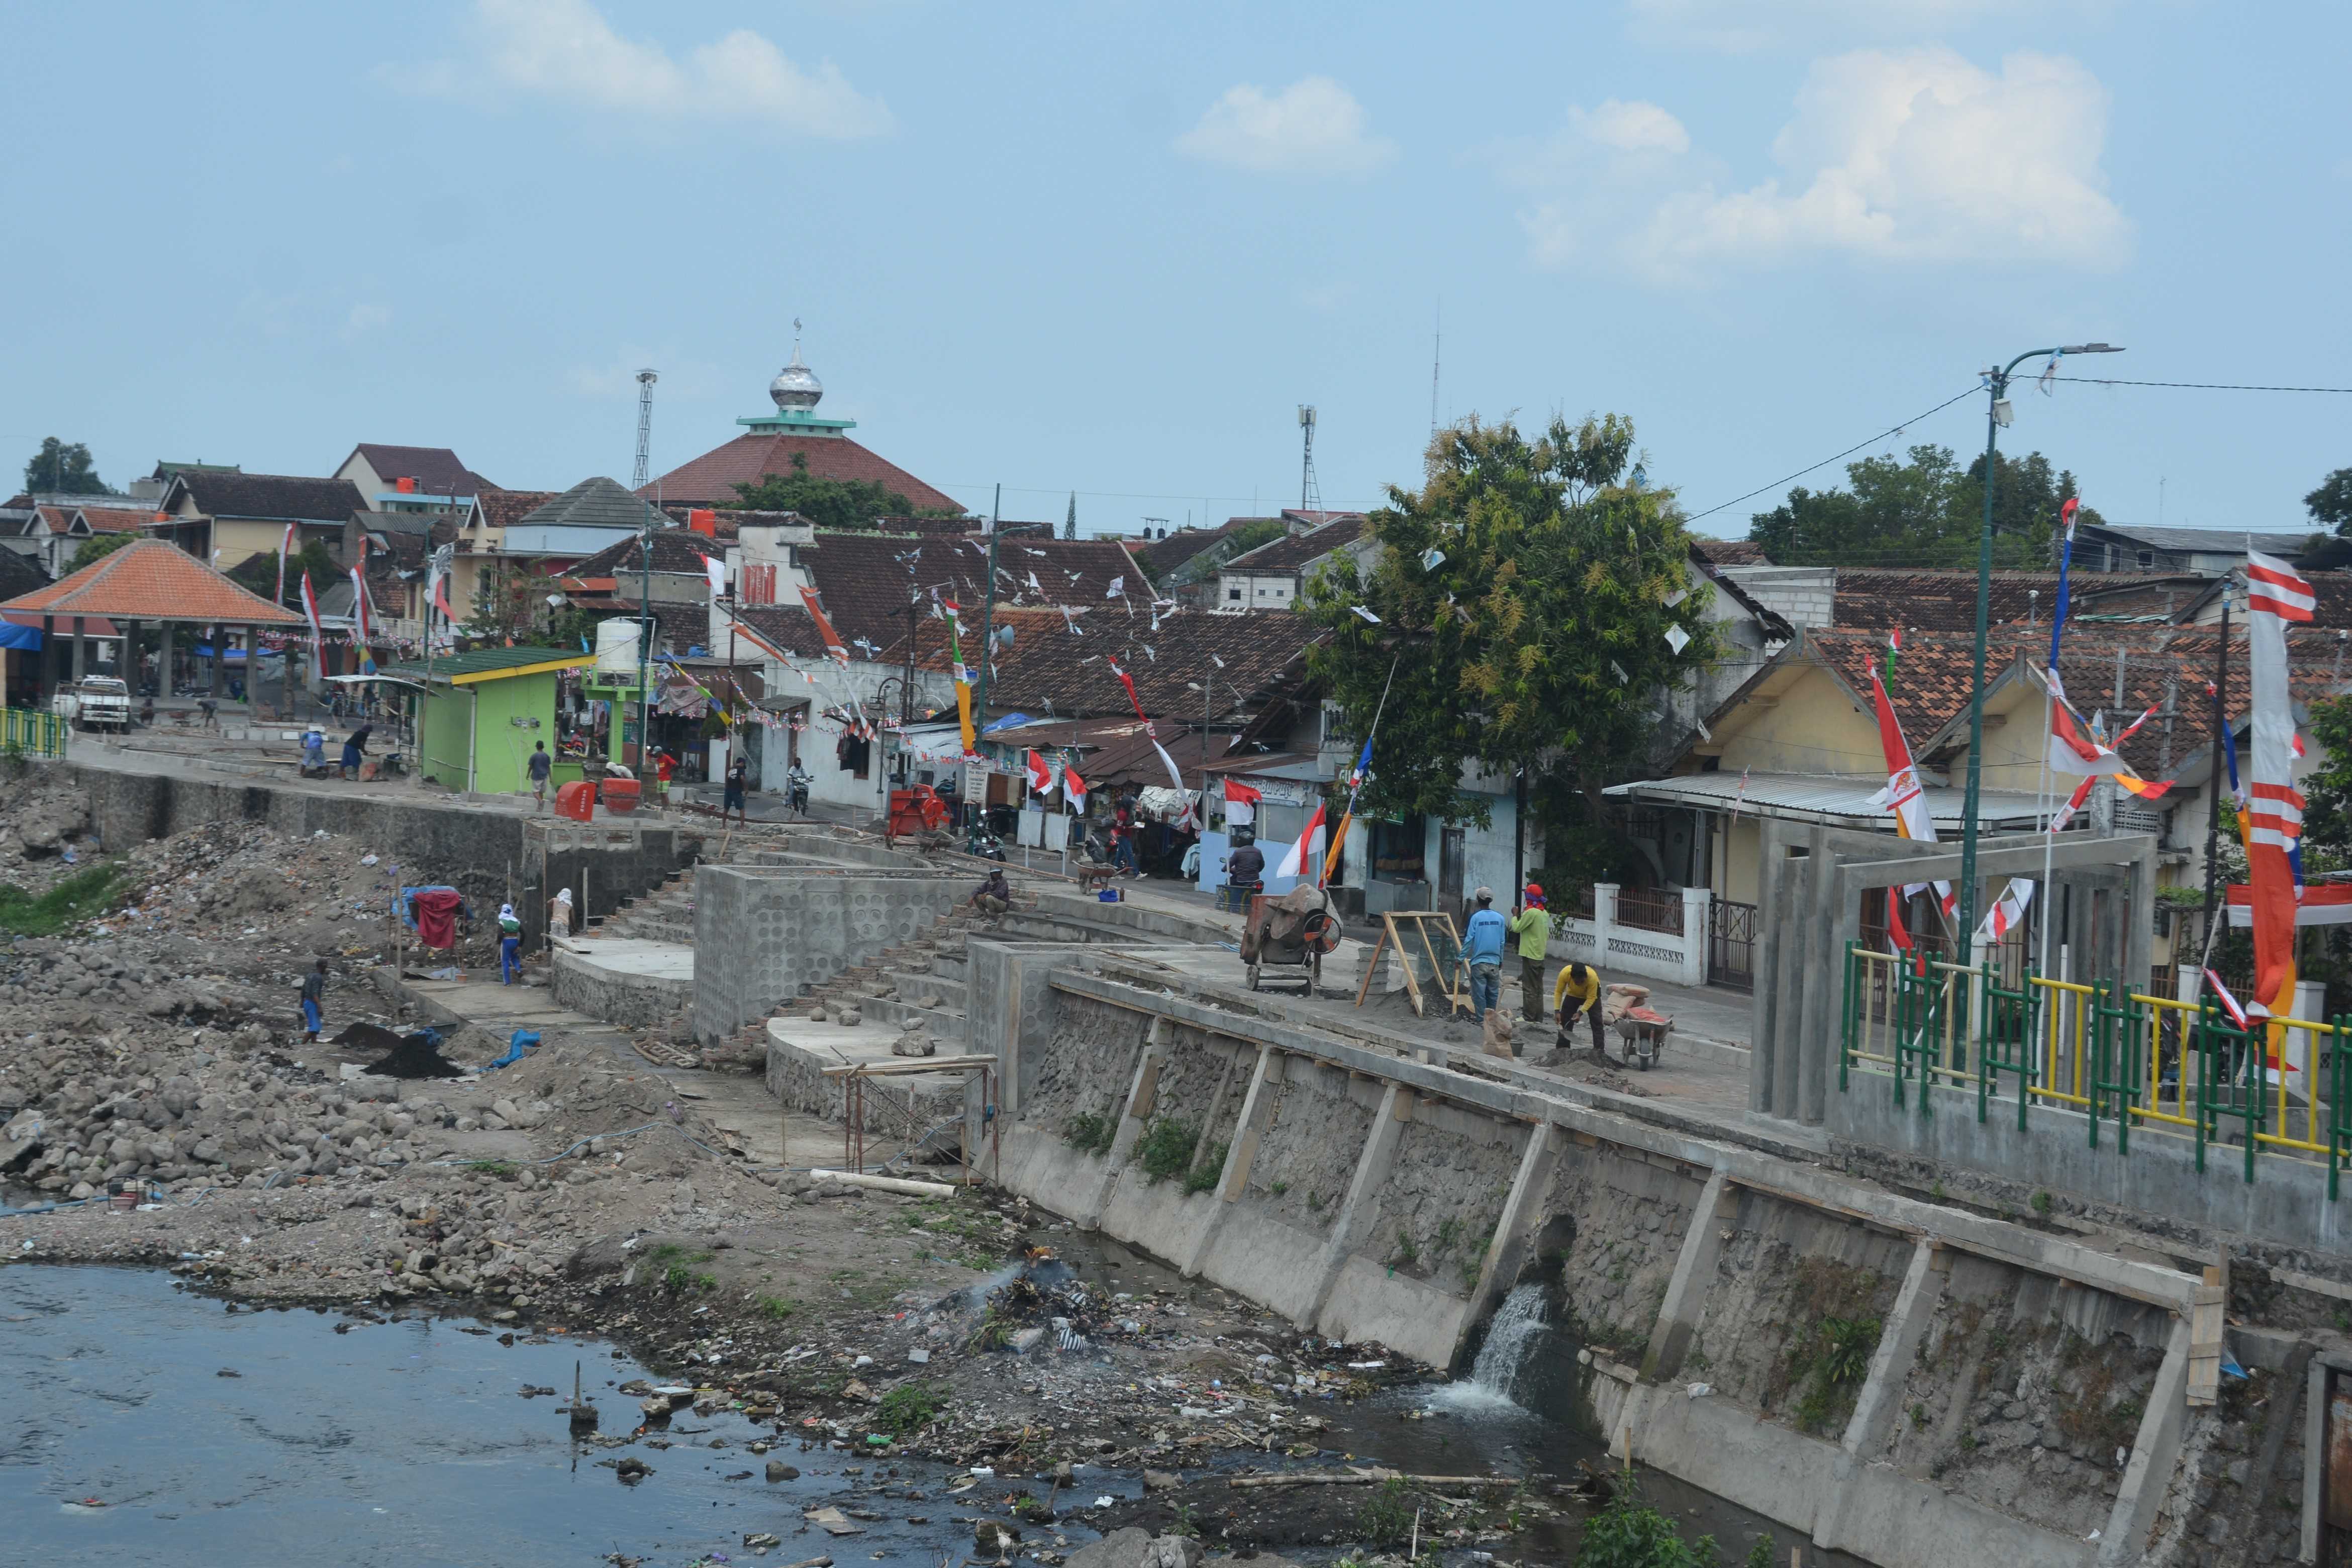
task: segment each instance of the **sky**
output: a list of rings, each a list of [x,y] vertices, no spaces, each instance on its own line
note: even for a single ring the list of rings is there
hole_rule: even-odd
[[[1737,537],[1798,470],[1854,445],[1982,447],[1981,368],[2026,350],[2096,339],[2128,348],[2060,373],[2168,382],[2352,386],[2352,100],[2340,89],[2352,8],[2290,0],[1616,0],[1523,5],[950,5],[941,0],[416,0],[396,6],[110,5],[0,7],[0,55],[16,62],[0,170],[8,377],[0,387],[0,460],[12,469],[47,435],[85,442],[117,486],[168,458],[320,475],[362,441],[450,447],[498,485],[545,489],[631,470],[638,367],[659,371],[651,452],[656,474],[734,436],[795,340],[866,446],[978,510],[1059,520],[1073,490],[1087,531],[1270,510],[1300,499],[1299,404],[1315,405],[1322,503],[1361,508],[1419,479],[1434,391],[1441,420],[1616,412],[1634,420],[1651,482],[1675,487],[1699,531]],[[2300,528],[2303,494],[2352,458],[2352,396],[2064,384],[2020,392],[2003,450],[2047,453],[2111,522]]]

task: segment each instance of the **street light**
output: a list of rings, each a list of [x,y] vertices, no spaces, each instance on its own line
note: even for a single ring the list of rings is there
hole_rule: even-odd
[[[1984,505],[1979,544],[1979,578],[1975,619],[1969,756],[1963,809],[1961,879],[1958,894],[1958,927],[1955,945],[1966,965],[1974,963],[1974,919],[1990,584],[1992,552],[1997,432],[2012,422],[2015,412],[2006,395],[2011,376],[2020,363],[2037,357],[2118,353],[2123,349],[2102,342],[2029,351],[2015,357],[2004,368],[1986,371],[1989,397],[1988,436],[1983,476]]]

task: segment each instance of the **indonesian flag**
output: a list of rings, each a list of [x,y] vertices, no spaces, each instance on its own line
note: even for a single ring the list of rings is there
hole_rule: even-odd
[[[827,656],[845,668],[849,662],[848,649],[843,643],[826,617],[815,591],[807,585],[799,589],[804,607],[814,624]],[[723,565],[713,581],[723,590]]]
[[[1319,804],[1296,842],[1287,849],[1272,874],[1277,877],[1303,878],[1308,874],[1310,867],[1320,858],[1319,840],[1323,836],[1326,825],[1324,807]]]
[[[2220,977],[2210,966],[2203,971],[2205,981],[2234,1026],[2242,1030],[2248,1026],[2249,1019],[2246,1010],[2239,1004]]]
[[[710,588],[711,596],[714,600],[724,597],[726,594],[726,567],[722,559],[707,555],[702,557]]]
[[[1054,784],[1051,767],[1036,750],[1031,749],[1026,752],[1026,767],[1029,787],[1034,794],[1043,795],[1050,793]]]
[[[1084,814],[1088,789],[1087,783],[1073,765],[1065,764],[1062,776],[1063,789],[1066,799],[1077,813]]]
[[[362,569],[355,565],[349,573],[354,587],[353,621],[355,633],[362,644],[372,642],[373,633],[368,608],[368,596]]]
[[[284,531],[278,550],[277,586],[274,601],[282,604],[285,592],[285,580],[288,557],[293,547],[298,525],[289,521]]]
[[[1889,941],[1899,952],[1910,952],[1914,945],[1904,922],[1902,910],[1903,899],[1899,889],[1890,887],[1886,889],[1887,904],[1886,924]]]
[[[447,591],[449,574],[446,572],[436,572],[433,582],[433,602],[440,610],[446,623],[454,623],[457,618],[451,605]]]
[[[2104,776],[2131,772],[2127,763],[2112,749],[2099,742],[2074,714],[2063,698],[2051,702],[2051,730],[2047,745],[2048,764],[2053,772],[2080,775]]]
[[[2035,885],[2032,880],[2018,879],[2009,882],[2002,895],[1989,911],[1975,935],[1974,944],[1979,947],[2000,942],[2022,922],[2026,909],[2033,895]]]
[[[309,574],[306,570],[301,575],[299,586],[301,604],[311,632],[315,650],[323,647],[323,630],[317,601]]]
[[[1877,669],[1873,670],[1874,700],[1884,759],[1889,776],[1885,788],[1873,800],[1895,815],[1899,836],[1908,840],[1935,843],[1937,836],[1900,723]],[[1940,905],[1948,914],[1957,905],[1956,896],[1948,882],[1934,884]]]
[[[2250,552],[2246,570],[2251,616],[2249,665],[2252,746],[2245,838],[2250,874],[2252,922],[2255,952],[2253,1009],[2292,1016],[2296,968],[2294,952],[2297,886],[2292,857],[2300,849],[2304,797],[2294,786],[2294,732],[2285,639],[2286,624],[2312,620],[2314,598],[2309,584],[2284,562]]]
[[[2048,826],[2048,831],[2053,834],[2063,830],[2083,808],[2096,781],[2095,777],[2084,777],[2065,805],[2053,814]]]
[[[2352,883],[2323,883],[2307,886],[2294,913],[2297,928],[2319,925],[2352,924]],[[2233,928],[2248,928],[2252,924],[2253,904],[2252,888],[2245,884],[2232,884],[2226,890],[2227,919]]]
[[[1230,826],[1247,826],[1254,822],[1255,810],[1262,799],[1262,793],[1256,788],[1232,778],[1224,780],[1225,816]]]

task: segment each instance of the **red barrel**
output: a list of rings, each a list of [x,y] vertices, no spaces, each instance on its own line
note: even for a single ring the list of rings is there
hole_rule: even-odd
[[[566,783],[556,791],[555,812],[559,816],[585,822],[592,819],[595,797],[595,785],[583,780]]]
[[[608,812],[618,815],[630,814],[637,808],[641,796],[640,781],[608,777],[602,784],[602,802]]]

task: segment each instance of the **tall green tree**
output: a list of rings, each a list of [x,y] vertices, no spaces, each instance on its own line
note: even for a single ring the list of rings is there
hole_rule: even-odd
[[[2303,499],[2313,520],[2340,538],[2352,538],[2352,468],[2343,468],[2331,472],[2315,489]]]
[[[1906,459],[1880,455],[1848,465],[1848,489],[1820,491],[1794,488],[1781,507],[1751,518],[1751,538],[1779,563],[1963,568],[1976,563],[1983,518],[1985,462],[1980,454],[1963,469],[1948,447],[1926,443],[1910,448]],[[2063,502],[2077,496],[2075,478],[2036,451],[2017,458],[1996,455],[1994,498],[1995,563],[2009,568],[2048,569],[2054,566],[2057,522]],[[2077,522],[2100,522],[2095,509],[2079,510]]]
[[[755,484],[737,484],[741,507],[751,510],[795,511],[817,527],[838,530],[870,528],[877,517],[956,515],[953,511],[917,509],[908,498],[877,481],[832,479],[810,474],[804,454],[794,453],[790,475],[767,475]]]
[[[1512,782],[1524,769],[1537,816],[1550,829],[1602,831],[1613,814],[1601,791],[1636,770],[1655,728],[1662,694],[1682,688],[1717,651],[1705,607],[1709,589],[1687,572],[1687,540],[1671,493],[1626,482],[1635,441],[1631,421],[1613,415],[1572,424],[1558,418],[1530,437],[1510,424],[1464,423],[1433,439],[1421,489],[1389,489],[1389,503],[1368,516],[1369,564],[1344,554],[1305,584],[1302,609],[1331,634],[1309,657],[1355,734],[1367,734],[1391,676],[1364,802],[1384,815],[1426,814],[1450,821],[1488,822],[1486,796],[1462,789],[1466,765]],[[1547,858],[1556,867],[1570,858],[1549,837]]]
[[[24,489],[34,494],[108,495],[120,493],[106,485],[95,470],[93,459],[85,443],[66,443],[54,436],[44,438],[39,450],[27,461],[24,472]]]
[[[125,531],[120,532],[96,533],[81,542],[66,567],[68,573],[80,570],[141,538],[140,534]]]

